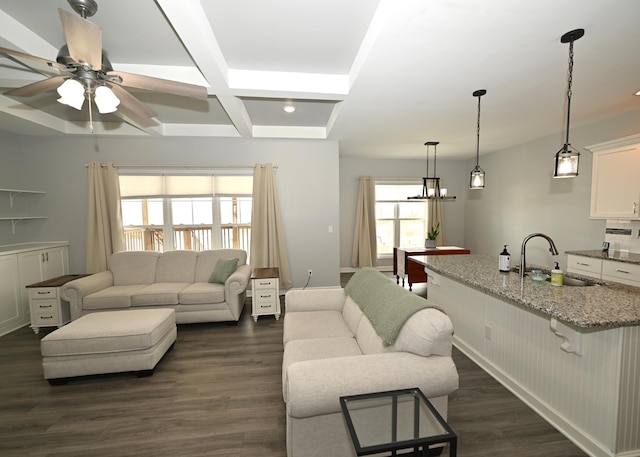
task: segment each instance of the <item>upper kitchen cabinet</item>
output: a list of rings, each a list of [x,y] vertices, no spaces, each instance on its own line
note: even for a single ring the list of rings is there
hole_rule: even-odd
[[[609,219],[640,219],[640,134],[588,147],[593,153],[593,161],[590,216],[594,218]]]

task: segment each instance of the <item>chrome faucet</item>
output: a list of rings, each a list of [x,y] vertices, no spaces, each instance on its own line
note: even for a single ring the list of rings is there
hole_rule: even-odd
[[[558,252],[554,242],[548,235],[541,233],[532,233],[524,238],[521,248],[519,273],[521,279],[524,278],[526,267],[526,245],[528,241],[532,238],[536,237],[540,237],[544,238],[548,241],[550,246],[549,250],[553,256],[558,255]]]

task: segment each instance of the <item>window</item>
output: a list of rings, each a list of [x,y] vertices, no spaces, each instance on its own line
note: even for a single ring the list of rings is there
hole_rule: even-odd
[[[427,224],[427,202],[423,200],[408,200],[407,196],[418,195],[422,192],[422,186],[418,184],[377,183],[375,187],[376,197],[376,227],[378,256],[382,258],[392,255],[394,247],[423,247],[424,243]]]
[[[126,250],[151,250],[161,252],[171,250],[203,250],[223,248],[236,248],[246,250],[249,256],[252,201],[252,176],[154,175],[134,175],[122,174],[120,178],[122,212]]]

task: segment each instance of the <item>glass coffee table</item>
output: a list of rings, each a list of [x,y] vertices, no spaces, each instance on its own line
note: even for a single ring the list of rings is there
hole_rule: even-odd
[[[429,449],[431,445],[449,443],[449,457],[457,457],[457,436],[435,408],[418,388],[407,389],[340,397],[341,405],[357,455],[361,456],[389,452],[391,456],[407,455],[418,456],[436,455],[441,450]],[[413,450],[406,454],[399,454],[398,450]]]

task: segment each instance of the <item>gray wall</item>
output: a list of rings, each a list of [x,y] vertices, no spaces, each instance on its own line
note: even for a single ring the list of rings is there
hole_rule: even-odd
[[[531,239],[527,245],[527,261],[550,267],[553,260],[560,260],[561,269],[566,270],[566,250],[599,249],[604,239],[606,221],[589,219],[592,164],[592,154],[584,148],[590,145],[638,133],[640,129],[640,110],[585,126],[571,128],[571,142],[581,153],[579,177],[571,179],[553,179],[553,156],[564,142],[560,133],[501,151],[481,156],[480,164],[486,173],[486,189],[479,191],[468,191],[465,210],[465,244],[472,252],[495,255],[497,269],[498,255],[504,244],[508,244],[513,264],[519,262],[522,239],[531,232],[542,232],[548,234],[554,241],[561,255],[554,259],[548,251],[548,243],[542,239]],[[472,169],[476,159],[467,161],[467,169]]]
[[[11,234],[9,222],[2,222],[0,245],[31,241],[55,241],[64,240],[70,242],[70,268],[72,272],[84,272],[87,174],[85,164],[92,161],[134,165],[171,165],[252,166],[256,163],[272,163],[278,166],[276,175],[290,264],[295,287],[303,287],[306,282],[308,269],[313,269],[314,273],[310,286],[339,286],[339,211],[338,144],[333,141],[299,140],[264,140],[185,138],[113,138],[94,136],[73,137],[67,136],[53,137],[19,136],[19,147],[15,148],[15,136],[2,134],[1,140],[0,160],[2,164],[0,187],[16,186],[47,191],[46,195],[34,198],[32,211],[47,214],[48,220],[21,222],[15,235]],[[334,226],[334,233],[328,233],[328,226]]]
[[[355,214],[359,185],[358,176],[372,176],[378,178],[421,178],[426,172],[426,151],[424,160],[372,159],[350,158],[346,157],[340,158],[340,266],[345,272],[351,269],[351,260],[355,222]],[[445,201],[443,205],[444,211],[444,242],[448,245],[464,246],[465,206],[467,182],[468,176],[463,172],[466,167],[465,161],[447,160],[438,159],[437,164],[438,175],[442,178],[444,185],[448,190],[449,195],[454,195],[458,198],[454,201]],[[392,259],[379,262],[381,267],[392,267]]]

